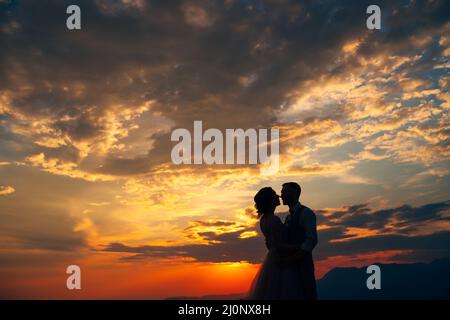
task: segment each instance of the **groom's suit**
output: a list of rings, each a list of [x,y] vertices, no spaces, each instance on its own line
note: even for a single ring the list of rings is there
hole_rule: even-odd
[[[316,217],[313,211],[309,208],[297,203],[293,208],[289,215],[286,217],[285,224],[287,226],[288,234],[288,243],[299,245],[307,254],[299,261],[295,262],[296,266],[299,270],[300,280],[300,285],[303,293],[306,300],[317,300],[317,293],[312,252],[318,241],[316,223]]]

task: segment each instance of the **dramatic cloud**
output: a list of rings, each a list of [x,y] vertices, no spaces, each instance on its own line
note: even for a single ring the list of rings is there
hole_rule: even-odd
[[[13,187],[9,186],[0,186],[0,195],[7,195],[11,194],[15,192],[15,189]]]
[[[341,211],[332,211],[330,214],[325,211],[320,211],[321,215],[318,220],[328,226],[337,226],[351,228],[361,228],[397,232],[409,231],[408,232],[416,231],[417,228],[433,221],[450,221],[450,216],[444,215],[450,208],[450,201],[434,203],[415,208],[408,205],[395,208],[372,211],[366,204],[346,207]],[[403,227],[409,227],[405,231]]]
[[[45,171],[54,163],[56,173],[89,179],[99,173],[114,176],[150,174],[154,165],[169,162],[170,147],[169,130],[175,127],[190,127],[194,119],[201,119],[211,127],[255,127],[286,123],[292,124],[283,128],[282,135],[291,137],[283,148],[286,153],[285,170],[316,161],[326,162],[314,155],[324,148],[339,147],[352,140],[364,145],[361,152],[350,155],[356,160],[390,158],[400,162],[413,161],[428,164],[448,158],[447,110],[446,81],[431,82],[426,71],[434,68],[437,75],[445,73],[444,63],[448,46],[446,34],[450,27],[443,9],[446,1],[435,1],[431,4],[413,3],[401,9],[389,2],[382,3],[386,29],[381,32],[369,32],[365,27],[364,2],[351,7],[343,3],[331,8],[320,1],[304,4],[292,3],[228,2],[224,4],[209,1],[160,3],[136,1],[81,1],[79,5],[89,14],[83,16],[83,30],[71,34],[59,23],[58,12],[64,12],[64,2],[25,2],[19,6],[15,1],[6,1],[2,6],[4,41],[1,102],[7,132],[27,139],[37,147],[25,156],[56,159],[41,165]],[[58,158],[66,162],[64,170],[59,169]],[[63,158],[70,148],[73,158]],[[306,141],[309,148],[298,150]]]

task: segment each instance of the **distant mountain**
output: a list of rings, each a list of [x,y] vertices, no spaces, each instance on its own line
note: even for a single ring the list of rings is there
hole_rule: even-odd
[[[388,300],[395,299],[450,299],[450,258],[434,260],[432,263],[427,264],[423,263],[403,264],[376,264],[380,267],[381,273],[381,290],[367,290],[366,281],[369,276],[366,272],[367,267],[359,268],[335,268],[328,272],[323,278],[318,281],[318,291],[320,299],[384,299]]]
[[[369,300],[378,299],[393,300],[416,299],[450,299],[450,258],[434,260],[432,263],[394,264],[383,264],[373,263],[380,267],[381,273],[381,290],[369,290],[366,285],[367,278],[371,275],[366,273],[367,267],[359,268],[335,268],[329,271],[324,277],[317,281],[319,298],[323,300]],[[246,296],[243,294],[210,295],[199,297],[173,297],[167,299],[171,300],[233,300],[242,299]]]

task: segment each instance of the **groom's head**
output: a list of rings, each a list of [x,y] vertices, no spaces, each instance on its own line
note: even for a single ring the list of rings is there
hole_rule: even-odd
[[[287,182],[282,185],[281,197],[284,205],[291,205],[296,203],[300,200],[299,199],[301,193],[301,189],[300,185],[294,182]]]

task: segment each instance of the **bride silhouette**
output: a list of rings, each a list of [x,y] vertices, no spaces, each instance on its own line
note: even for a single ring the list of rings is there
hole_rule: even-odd
[[[292,262],[292,258],[299,247],[287,243],[287,230],[279,217],[274,214],[276,208],[280,203],[279,197],[273,189],[269,187],[265,187],[258,191],[254,198],[255,204],[260,222],[260,228],[265,238],[266,245],[268,252],[263,262],[252,283],[248,297],[249,299],[266,300],[278,300],[303,299],[302,290],[300,284],[300,276],[297,271]]]

